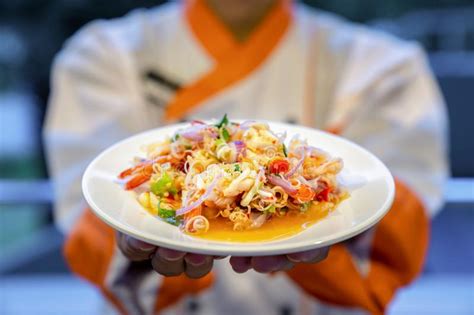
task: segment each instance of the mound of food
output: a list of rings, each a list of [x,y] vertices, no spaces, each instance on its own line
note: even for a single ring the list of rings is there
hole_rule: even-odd
[[[260,228],[272,220],[283,220],[287,217],[306,213],[311,208],[316,206],[327,213],[333,210],[343,200],[349,197],[349,193],[338,184],[336,177],[343,167],[342,159],[332,157],[321,149],[308,145],[306,141],[296,137],[285,143],[286,134],[278,134],[272,131],[267,123],[255,121],[230,122],[225,115],[220,122],[213,124],[193,120],[188,127],[184,128],[162,141],[145,145],[146,158],[136,158],[132,167],[125,170],[118,176],[125,189],[136,191],[139,203],[153,214],[172,224],[180,226],[187,234],[202,234],[207,232],[215,219],[223,220],[235,231],[245,231]]]

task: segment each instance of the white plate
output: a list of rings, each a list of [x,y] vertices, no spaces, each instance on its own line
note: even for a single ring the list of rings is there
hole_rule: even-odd
[[[140,146],[173,134],[176,129],[183,128],[186,124],[173,125],[148,131],[126,139],[114,145],[103,152],[90,163],[83,177],[82,188],[86,200],[96,215],[113,228],[147,242],[165,247],[189,252],[215,255],[258,256],[289,253],[307,250],[325,246],[340,242],[361,233],[376,224],[389,210],[394,198],[394,181],[389,171],[380,160],[363,148],[347,140],[328,133],[300,126],[269,122],[271,128],[276,132],[286,131],[290,140],[293,135],[298,134],[307,139],[309,144],[321,148],[336,157],[341,157],[344,161],[344,169],[353,174],[364,176],[367,181],[365,185],[353,192],[350,198],[342,203],[333,213],[300,233],[288,238],[265,242],[241,243],[205,240],[184,234],[176,227],[164,222],[150,214],[140,206],[131,192],[124,191],[114,180],[119,173],[130,165],[131,159],[135,156],[143,156]]]

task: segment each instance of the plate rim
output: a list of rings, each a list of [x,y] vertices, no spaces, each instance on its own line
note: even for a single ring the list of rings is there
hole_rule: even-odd
[[[395,182],[392,174],[383,162],[372,153],[358,144],[340,136],[332,134],[326,131],[305,126],[260,119],[257,122],[263,122],[291,129],[296,127],[313,133],[315,132],[337,140],[361,150],[382,167],[387,176],[382,177],[388,179],[388,196],[381,207],[369,219],[354,226],[349,229],[313,241],[309,240],[302,240],[296,243],[282,244],[272,244],[272,241],[248,242],[236,242],[234,246],[233,242],[221,242],[212,239],[213,244],[208,244],[204,248],[202,243],[185,242],[164,237],[154,234],[127,229],[124,224],[101,209],[94,201],[87,188],[87,180],[95,165],[108,153],[126,142],[132,142],[136,138],[140,138],[163,129],[178,129],[189,124],[189,122],[168,125],[144,131],[123,139],[106,148],[91,161],[84,172],[81,181],[82,194],[93,213],[109,226],[121,232],[143,241],[159,246],[192,253],[226,256],[262,256],[293,253],[333,245],[353,237],[369,229],[379,222],[389,211],[395,197]],[[245,120],[239,119],[233,119],[232,121],[240,122]],[[190,241],[194,238],[189,235]],[[211,122],[209,119],[204,122]]]

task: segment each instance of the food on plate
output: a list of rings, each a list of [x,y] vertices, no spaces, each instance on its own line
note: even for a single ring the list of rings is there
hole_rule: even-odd
[[[343,161],[318,148],[308,145],[305,140],[295,136],[285,144],[286,133],[279,134],[272,131],[267,123],[255,121],[230,122],[226,114],[218,123],[207,123],[196,120],[163,140],[143,146],[146,158],[136,158],[132,166],[119,174],[118,179],[125,189],[136,192],[139,203],[151,213],[171,224],[177,225],[186,233],[208,238],[245,241],[271,239],[296,233],[333,211],[340,202],[349,197],[348,191],[338,184],[337,175],[343,168]]]

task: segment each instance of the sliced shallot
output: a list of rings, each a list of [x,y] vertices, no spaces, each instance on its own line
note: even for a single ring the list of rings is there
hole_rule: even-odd
[[[196,208],[202,204],[209,196],[212,192],[221,176],[222,175],[217,175],[208,187],[205,192],[200,198],[188,205],[181,208],[176,211],[176,215],[182,215]]]
[[[297,189],[293,187],[293,186],[289,181],[278,176],[272,174],[267,177],[270,183],[276,186],[280,186],[285,192],[291,195],[296,193],[297,191]]]

